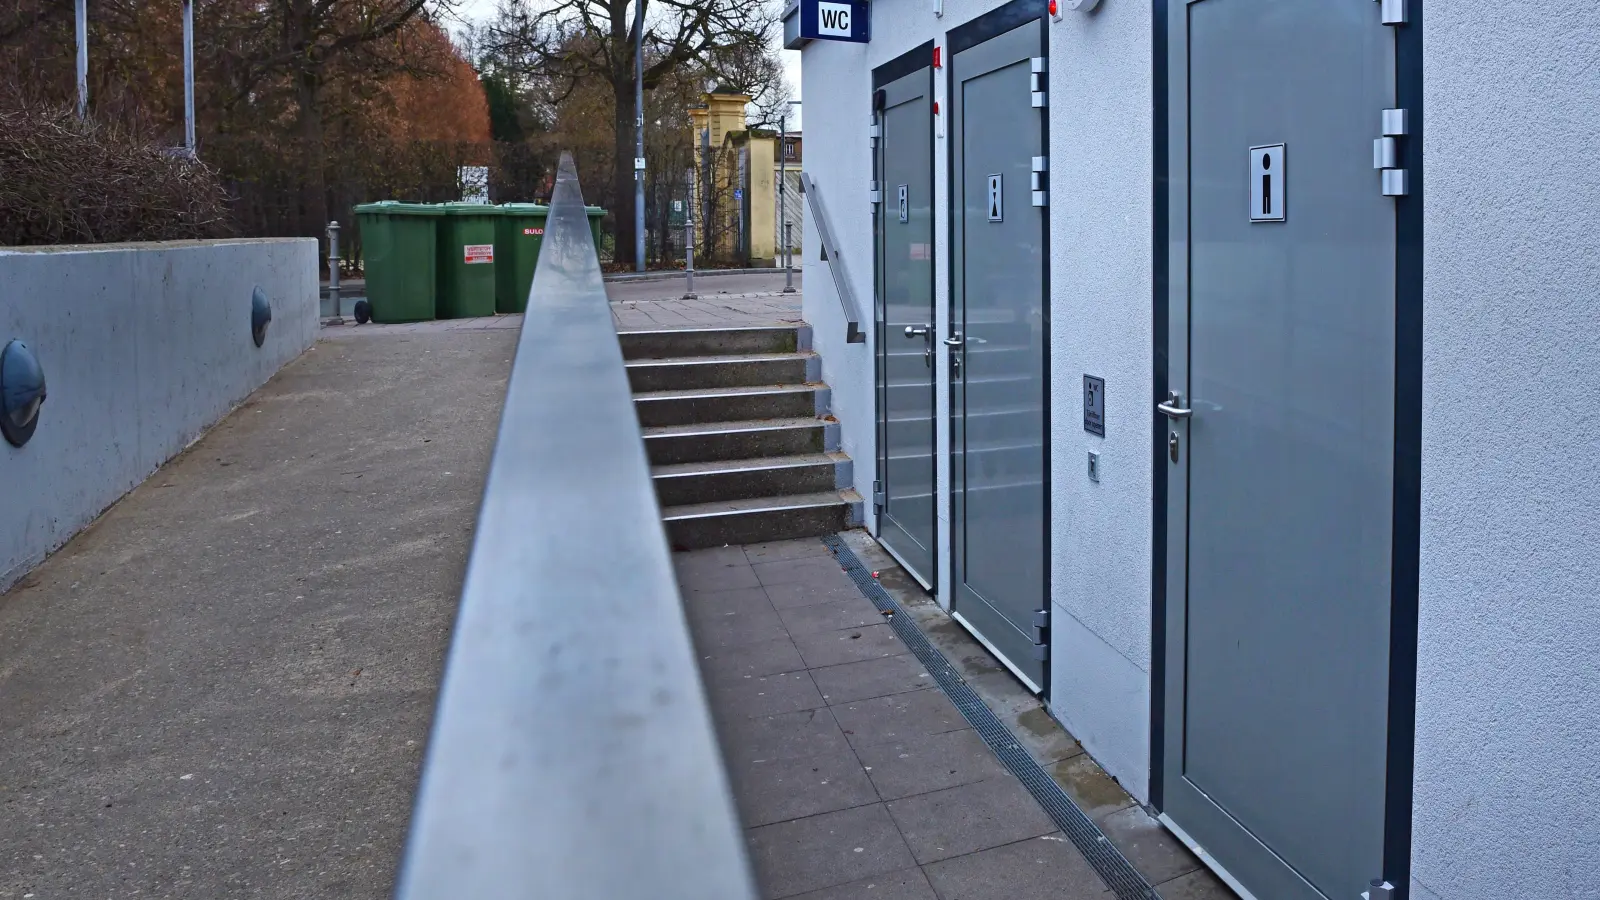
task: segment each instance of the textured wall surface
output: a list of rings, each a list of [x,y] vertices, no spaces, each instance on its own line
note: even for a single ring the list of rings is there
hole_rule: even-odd
[[[1413,876],[1418,900],[1474,900],[1514,890],[1518,895],[1565,900],[1600,897],[1600,658],[1600,595],[1593,568],[1600,541],[1600,438],[1593,423],[1596,367],[1600,364],[1600,171],[1594,163],[1600,140],[1600,6],[1578,0],[1428,5],[1425,26],[1426,256],[1422,544]]]
[[[6,502],[0,505],[0,591],[9,585],[198,436],[314,341],[318,327],[317,242],[307,239],[113,245],[0,250],[0,343],[19,337],[32,348],[45,368],[48,392],[35,437],[20,450],[0,441],[0,478]],[[273,319],[263,347],[254,346],[251,331],[252,295],[259,285],[272,303]]]
[[[1051,276],[1052,603],[1063,620],[1053,632],[1051,707],[1105,767],[1142,799],[1147,791],[1150,615],[1150,444],[1147,399],[1151,393],[1151,133],[1148,114],[1151,96],[1150,0],[1122,0],[1091,15],[1069,14],[1050,26]],[[873,5],[875,39],[866,46],[816,41],[804,49],[803,92],[806,97],[806,169],[821,188],[857,294],[870,317],[872,292],[869,125],[871,69],[930,39],[943,46],[945,33],[1000,3],[947,0],[942,19],[912,0],[880,0]],[[827,264],[818,261],[814,225],[807,220],[805,317],[811,322],[842,429],[843,448],[855,458],[858,489],[869,497],[874,465],[872,349],[843,343],[844,323]],[[949,334],[947,137],[935,140],[936,326],[941,337]],[[950,597],[948,426],[942,421],[938,431],[941,602]],[[1082,431],[1082,375],[1103,375],[1108,382],[1107,435],[1103,440]],[[1100,450],[1105,471],[1099,484],[1087,482],[1085,453]],[[939,365],[938,408],[948,409],[947,363]],[[936,76],[935,96],[944,108],[947,69]]]

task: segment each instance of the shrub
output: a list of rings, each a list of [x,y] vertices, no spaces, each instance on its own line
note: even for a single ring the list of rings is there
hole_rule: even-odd
[[[232,233],[228,199],[216,172],[201,162],[143,136],[130,127],[79,119],[70,108],[19,104],[0,110],[0,244],[9,246],[191,239],[225,237]]]

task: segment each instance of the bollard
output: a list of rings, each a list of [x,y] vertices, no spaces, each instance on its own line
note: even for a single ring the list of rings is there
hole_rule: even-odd
[[[796,291],[793,285],[791,223],[784,221],[784,236],[785,284],[784,293],[792,293]]]
[[[341,304],[339,238],[340,224],[335,220],[329,223],[327,227],[327,233],[329,244],[329,289],[333,302],[333,315],[328,324],[343,324]]]

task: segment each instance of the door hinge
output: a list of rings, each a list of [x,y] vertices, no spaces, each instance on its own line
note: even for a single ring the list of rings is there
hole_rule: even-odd
[[[1032,207],[1048,207],[1048,184],[1047,180],[1048,160],[1046,156],[1032,156],[1031,177]]]
[[[872,485],[873,501],[876,512],[881,513],[884,508],[886,501],[886,495],[883,489],[881,481],[875,480]]]
[[[1381,5],[1381,20],[1383,25],[1403,25],[1409,22],[1408,0],[1377,0]]]
[[[1049,627],[1049,623],[1050,613],[1048,609],[1034,611],[1032,626],[1035,632],[1034,636],[1036,645],[1043,645],[1046,641],[1046,633]]]
[[[1049,660],[1049,649],[1048,645],[1041,643],[1037,643],[1033,645],[1033,659],[1036,661],[1044,662]]]
[[[1395,893],[1395,888],[1390,882],[1379,880],[1374,880],[1369,883],[1369,889],[1361,894],[1362,900],[1393,900]]]
[[[1373,165],[1380,173],[1382,195],[1391,197],[1404,196],[1409,193],[1407,170],[1400,165],[1400,146],[1397,139],[1409,135],[1409,121],[1408,110],[1402,109],[1383,109],[1381,124],[1381,136],[1374,141],[1373,152]]]
[[[869,128],[869,137],[871,145],[875,148],[879,139],[882,135],[882,126],[874,116]]]
[[[1030,79],[1031,107],[1036,108],[1047,108],[1047,62],[1045,57],[1032,57],[1030,61]]]
[[[882,192],[877,181],[870,182],[869,195],[870,203],[876,206],[882,202]]]

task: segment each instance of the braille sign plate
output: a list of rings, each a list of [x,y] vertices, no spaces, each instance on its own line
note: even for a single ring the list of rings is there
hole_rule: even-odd
[[[1105,400],[1104,396],[1105,382],[1103,378],[1086,375],[1084,377],[1084,408],[1083,421],[1085,431],[1103,437],[1105,436]]]

